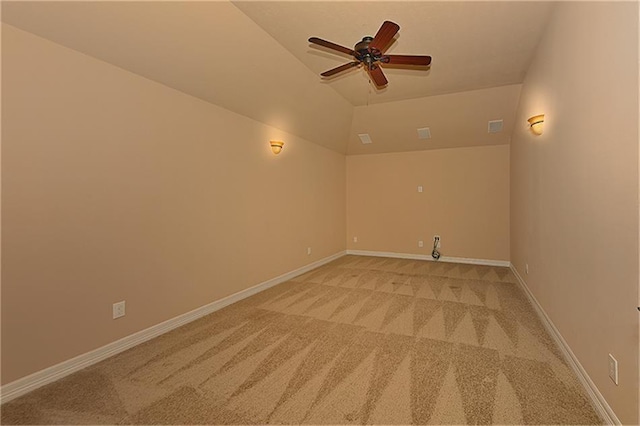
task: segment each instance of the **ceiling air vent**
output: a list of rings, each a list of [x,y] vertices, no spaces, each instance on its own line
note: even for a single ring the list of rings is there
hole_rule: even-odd
[[[497,133],[503,130],[503,121],[502,119],[500,120],[493,120],[488,122],[488,133]]]
[[[431,137],[430,129],[427,127],[423,128],[418,128],[417,130],[418,138],[421,139],[430,139]]]
[[[372,142],[372,141],[369,135],[369,134],[364,133],[366,134],[358,134],[358,136],[363,144],[371,144]]]

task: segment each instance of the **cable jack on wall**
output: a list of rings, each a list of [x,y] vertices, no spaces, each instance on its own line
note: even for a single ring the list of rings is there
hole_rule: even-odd
[[[438,236],[434,236],[434,241],[432,253],[432,257],[436,260],[438,260],[439,259],[441,255],[438,249],[440,241],[440,237]]]

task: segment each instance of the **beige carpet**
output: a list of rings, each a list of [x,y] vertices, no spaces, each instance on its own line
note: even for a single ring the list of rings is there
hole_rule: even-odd
[[[268,290],[1,406],[2,423],[7,424],[454,424],[595,424],[601,423],[575,377],[507,268],[368,257],[347,256]]]

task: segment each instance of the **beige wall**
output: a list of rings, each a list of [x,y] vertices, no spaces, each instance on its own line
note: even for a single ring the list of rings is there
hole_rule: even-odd
[[[516,126],[511,151],[511,260],[609,404],[623,423],[638,424],[638,282],[638,6],[637,2],[579,3],[559,3],[524,82],[517,118],[522,126]],[[525,127],[527,118],[538,113],[545,113],[544,135],[532,136]],[[607,357],[610,352],[619,362],[620,381],[618,387],[608,378]],[[529,275],[525,274],[525,263],[529,264]]]
[[[210,1],[72,1],[2,2],[2,21],[11,25],[135,73],[183,92],[340,152],[345,152],[354,107],[261,28],[229,0]],[[305,36],[298,40],[306,47]]]
[[[347,156],[347,249],[429,255],[432,248],[433,237],[436,233],[442,237],[442,256],[495,260],[509,260],[509,145],[492,146],[353,156]],[[418,240],[424,240],[424,248],[418,248]],[[419,185],[423,186],[423,194],[416,191]],[[359,242],[353,243],[353,237],[357,237]]]
[[[9,26],[2,25],[3,144],[2,327],[2,383],[6,383],[345,249],[345,159],[342,155]],[[112,303],[126,299],[127,315],[119,320],[111,320]],[[286,141],[281,155],[273,156],[267,142],[275,138]]]

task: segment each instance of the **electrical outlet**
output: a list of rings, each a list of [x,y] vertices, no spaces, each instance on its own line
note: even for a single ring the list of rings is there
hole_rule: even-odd
[[[618,385],[618,363],[616,359],[610,354],[608,355],[609,375],[609,376],[613,382],[617,385]]]
[[[418,242],[418,247],[422,248],[424,246],[424,242],[421,240],[419,241]]]
[[[353,237],[353,242],[356,243],[358,242],[358,237],[356,236],[357,237]]]
[[[121,301],[113,304],[113,319],[114,319],[125,316],[125,301]]]
[[[525,265],[525,274],[527,274],[528,276],[529,270],[529,266],[527,262]]]
[[[441,247],[441,239],[439,235],[434,235],[434,240],[437,240],[436,247],[438,249],[442,248]]]
[[[421,185],[420,184],[417,188],[418,192],[421,193],[423,192],[423,186]]]
[[[308,247],[307,250],[307,255],[311,255],[311,247]]]

